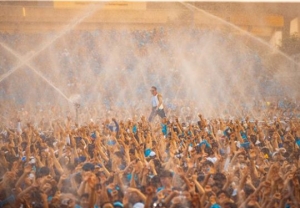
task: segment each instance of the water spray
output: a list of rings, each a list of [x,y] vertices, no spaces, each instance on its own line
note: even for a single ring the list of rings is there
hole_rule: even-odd
[[[27,56],[21,57],[17,56],[21,61],[21,63],[10,70],[4,74],[0,76],[0,83],[7,78],[22,66],[24,65],[28,65],[28,62],[31,60],[39,54],[46,49],[64,35],[71,30],[76,26],[87,18],[89,17],[96,12],[99,8],[93,4],[87,8],[86,11],[83,16],[79,17],[72,22],[51,40],[47,42],[44,44],[33,53],[31,53]],[[57,88],[46,78],[39,72],[34,69],[33,70],[31,66],[30,68],[50,85],[56,90],[68,101],[70,101],[69,100],[65,94],[64,94]],[[1,43],[2,46],[7,49],[8,48],[3,45],[3,43]],[[105,4],[101,4],[102,7]],[[26,57],[25,60],[24,59],[23,61],[24,57]]]
[[[276,48],[271,47],[270,44],[269,44],[261,39],[257,38],[247,31],[239,27],[234,24],[228,22],[219,17],[214,15],[187,2],[184,2],[180,1],[180,3],[184,5],[187,8],[192,11],[194,9],[198,10],[197,11],[202,13],[226,25],[228,25],[240,32],[241,32],[249,37],[273,50],[275,49],[276,51],[277,52],[284,57],[299,67],[300,67],[300,64],[283,52],[279,50]]]
[[[79,112],[80,104],[79,103],[75,103],[76,119],[76,123],[79,124]]]

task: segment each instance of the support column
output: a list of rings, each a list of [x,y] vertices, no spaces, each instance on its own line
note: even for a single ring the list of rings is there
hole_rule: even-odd
[[[283,32],[281,31],[275,31],[272,35],[270,40],[270,44],[274,47],[278,47],[282,46],[282,42]]]
[[[298,17],[295,18],[290,21],[290,35],[298,34],[299,36],[300,24],[300,18]]]

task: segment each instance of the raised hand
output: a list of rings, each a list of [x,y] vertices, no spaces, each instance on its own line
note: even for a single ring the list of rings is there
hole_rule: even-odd
[[[256,153],[254,149],[250,149],[249,152],[250,159],[255,159],[256,157]]]
[[[29,173],[32,171],[32,166],[31,165],[27,165],[26,167],[25,165],[24,172],[24,173],[28,174]]]

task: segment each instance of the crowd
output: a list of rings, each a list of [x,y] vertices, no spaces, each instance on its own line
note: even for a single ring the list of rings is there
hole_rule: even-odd
[[[115,101],[110,102],[111,97],[120,102],[119,107],[124,103],[129,103],[126,95],[119,95],[120,89],[127,90],[124,94],[132,93],[136,96],[134,100],[146,100],[143,96],[148,90],[147,86],[152,84],[165,86],[163,93],[171,100],[175,101],[181,98],[186,99],[192,99],[196,94],[193,89],[207,85],[204,97],[216,93],[215,87],[223,88],[222,85],[239,85],[241,95],[251,94],[252,87],[246,87],[255,82],[263,96],[271,96],[280,94],[276,91],[282,88],[272,76],[268,76],[265,70],[269,66],[264,62],[273,63],[267,57],[263,56],[266,61],[262,61],[259,52],[243,45],[245,41],[227,32],[194,27],[186,28],[177,28],[164,26],[151,29],[100,29],[88,31],[75,30],[66,33],[56,40],[55,38],[60,31],[40,33],[26,33],[18,32],[10,33],[0,32],[0,43],[4,43],[23,58],[35,54],[37,55],[28,62],[32,66],[59,89],[68,97],[74,94],[79,94],[89,103],[97,101],[109,106]],[[60,105],[65,102],[61,96],[28,66],[24,65],[1,83],[0,93],[2,100],[9,100],[21,106],[31,102],[30,104],[40,102]],[[4,74],[15,67],[19,60],[10,52],[0,46],[0,74]],[[213,97],[219,97],[221,102],[227,102],[235,92],[225,92]],[[199,83],[189,80],[193,76],[201,81]],[[199,71],[199,76],[194,73],[194,69]],[[188,87],[191,94],[185,92]],[[241,83],[236,80],[247,80]],[[238,79],[229,74],[237,75]],[[139,80],[131,83],[132,79]],[[213,83],[219,82],[218,87]],[[206,55],[201,54],[205,51]],[[52,97],[56,98],[54,102]]]
[[[0,207],[32,208],[76,208],[111,207],[148,208],[152,207],[179,208],[274,208],[296,208],[300,206],[300,112],[297,102],[283,99],[277,103],[264,100],[252,100],[252,92],[260,93],[258,97],[279,95],[281,87],[271,76],[263,71],[264,65],[256,52],[243,48],[236,37],[213,30],[191,29],[171,30],[159,28],[151,30],[113,30],[75,31],[68,33],[32,60],[32,65],[67,95],[79,94],[88,105],[80,107],[79,120],[61,104],[57,100],[57,92],[25,66],[8,79],[1,82],[0,97],[1,126],[0,143]],[[167,118],[149,123],[144,116],[137,117],[146,113],[142,101],[148,88],[147,83],[163,82],[169,99],[166,103]],[[45,36],[41,34],[0,34],[0,42],[6,43],[21,54],[36,53],[28,51],[37,42],[44,43]],[[5,73],[14,66],[15,60],[7,50],[0,58],[0,73]],[[196,114],[200,112],[211,113],[197,108],[197,102],[216,110],[213,118]],[[210,69],[199,74],[205,79],[199,81],[193,70],[193,66]],[[204,47],[211,59],[207,60],[201,51],[199,45]],[[21,105],[26,108],[15,112]],[[53,34],[49,32],[47,38],[51,39]],[[237,89],[235,94],[229,89]],[[201,97],[200,92],[208,92]]]
[[[51,207],[79,208],[106,207],[123,207],[144,208],[157,207],[232,208],[237,207],[244,208],[271,208],[276,207],[295,208],[300,206],[300,119],[293,116],[286,120],[283,116],[275,118],[265,115],[265,120],[256,121],[248,118],[242,119],[208,119],[201,115],[197,116],[196,122],[173,116],[149,123],[145,117],[124,120],[112,118],[94,121],[80,125],[69,117],[53,120],[42,119],[36,124],[25,122],[26,114],[13,121],[13,125],[2,129],[0,144],[0,178],[0,207]]]

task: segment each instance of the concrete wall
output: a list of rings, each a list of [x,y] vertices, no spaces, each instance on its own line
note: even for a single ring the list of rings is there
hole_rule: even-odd
[[[184,26],[188,25],[218,27],[228,27],[223,21],[227,21],[257,36],[271,38],[274,31],[278,31],[283,27],[284,23],[283,16],[274,14],[267,14],[261,13],[257,14],[247,13],[239,11],[229,11],[205,10],[218,18],[215,18],[200,11],[192,11],[177,3],[163,4],[164,8],[152,3],[140,2],[110,2],[107,4],[99,2],[94,6],[99,7],[97,11],[86,18],[73,29],[92,30],[104,27],[118,28],[122,27],[139,28],[146,27],[144,28],[154,27],[160,25],[177,26]],[[37,32],[59,30],[69,24],[77,18],[85,15],[90,11],[85,11],[89,3],[81,2],[58,2],[54,1],[52,6],[19,6],[15,5],[11,6],[0,6],[0,31],[13,32],[17,31],[28,32]]]
[[[299,34],[300,24],[300,20],[298,16],[296,19],[295,17],[292,21],[291,19],[290,26],[290,35]]]

